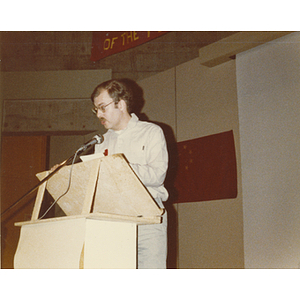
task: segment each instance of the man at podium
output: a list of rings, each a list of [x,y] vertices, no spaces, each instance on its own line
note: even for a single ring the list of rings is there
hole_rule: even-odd
[[[161,128],[157,125],[152,123],[139,120],[133,110],[135,100],[131,89],[128,83],[123,80],[109,80],[98,85],[92,93],[91,98],[94,105],[94,111],[101,123],[108,130],[104,135],[104,142],[100,144],[95,145],[95,153],[102,153],[105,155],[110,155],[118,153],[123,153],[136,174],[148,190],[157,203],[159,207],[164,208],[163,202],[168,199],[168,193],[164,186],[164,182],[168,166],[168,155],[165,137]],[[166,268],[167,251],[167,216],[166,212],[162,215],[162,224],[155,224],[138,226],[138,268],[142,269],[162,269]]]

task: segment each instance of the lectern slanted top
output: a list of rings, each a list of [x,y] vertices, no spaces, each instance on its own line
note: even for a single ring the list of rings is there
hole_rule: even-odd
[[[131,168],[123,154],[117,154],[75,164],[72,171],[70,188],[66,194],[57,203],[67,216],[83,216],[94,214],[92,217],[115,218],[127,220],[134,220],[140,223],[160,223],[163,210],[156,203],[148,191]],[[41,202],[39,198],[43,196],[43,191],[45,187],[54,199],[58,199],[66,190],[69,183],[71,166],[65,166],[49,179],[44,187],[40,187],[41,191],[36,200],[34,211],[40,211]],[[47,171],[37,174],[40,181],[48,175]],[[36,215],[32,217],[31,221],[35,221],[38,219]]]

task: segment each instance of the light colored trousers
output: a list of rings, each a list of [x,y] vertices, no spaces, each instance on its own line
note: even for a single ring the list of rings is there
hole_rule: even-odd
[[[167,251],[167,212],[165,211],[162,217],[162,223],[159,224],[143,225],[138,226],[138,269],[166,269]]]

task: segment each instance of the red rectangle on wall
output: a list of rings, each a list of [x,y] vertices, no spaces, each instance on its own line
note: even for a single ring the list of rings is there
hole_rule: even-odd
[[[210,200],[237,198],[237,173],[236,158],[233,131],[229,131],[221,133],[182,142],[178,142],[178,152],[179,162],[177,175],[175,185],[178,195],[176,203],[205,201]]]

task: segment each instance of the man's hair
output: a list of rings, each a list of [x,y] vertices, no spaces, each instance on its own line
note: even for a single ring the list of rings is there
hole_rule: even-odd
[[[130,115],[133,111],[133,105],[134,107],[133,98],[133,94],[131,88],[126,83],[126,79],[122,79],[116,80],[117,79],[113,79],[104,82],[98,85],[94,90],[91,96],[91,99],[93,103],[95,98],[100,95],[100,93],[104,90],[106,90],[111,98],[115,101],[115,106],[121,99],[124,100],[127,105],[127,110]]]

